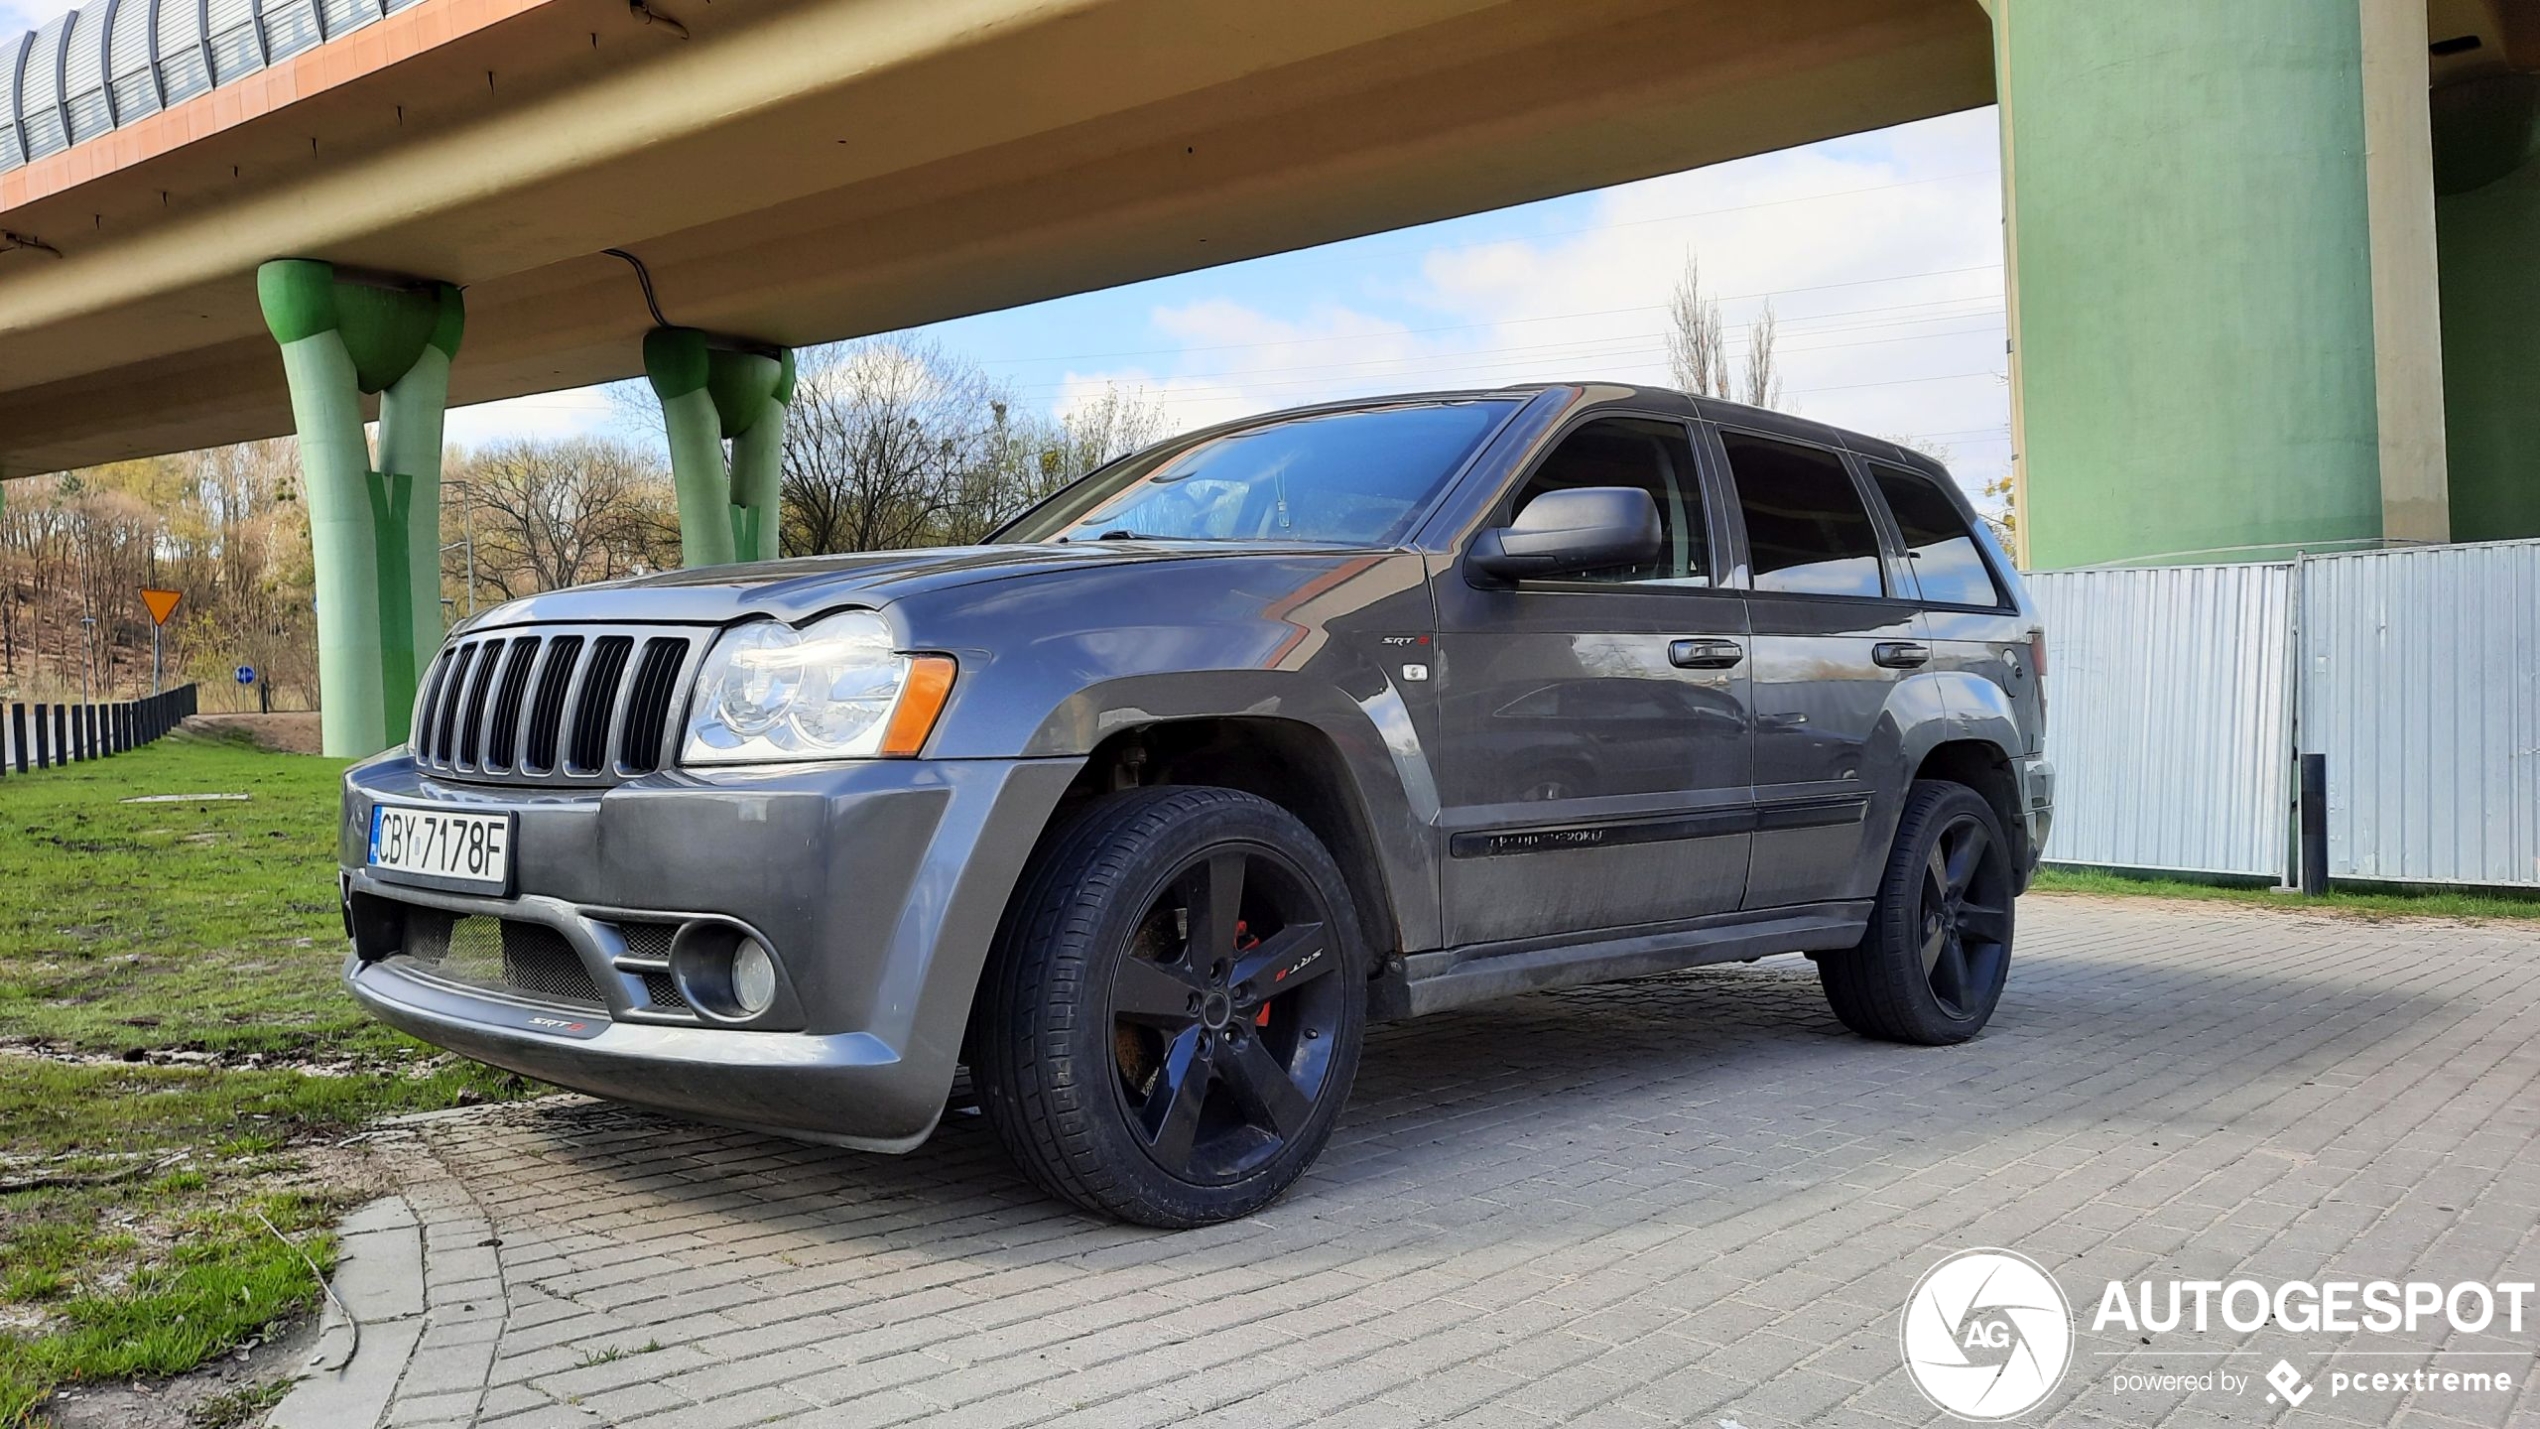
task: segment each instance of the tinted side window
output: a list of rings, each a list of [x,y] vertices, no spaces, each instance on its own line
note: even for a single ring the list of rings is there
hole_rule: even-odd
[[[1511,515],[1545,492],[1590,487],[1637,487],[1649,492],[1658,511],[1664,536],[1658,561],[1640,566],[1610,568],[1567,579],[1653,584],[1708,586],[1711,582],[1708,538],[1700,488],[1686,431],[1680,424],[1651,419],[1611,418],[1590,422],[1568,435],[1539,464],[1508,509]]]
[[[1953,504],[1935,482],[1922,474],[1874,463],[1869,467],[1908,548],[1923,599],[1933,603],[1994,607],[2003,604],[2002,595],[1976,541]]]
[[[1721,434],[1728,455],[1747,534],[1754,584],[1757,591],[1878,597],[1884,593],[1876,530],[1840,457],[1824,450],[1725,430]]]

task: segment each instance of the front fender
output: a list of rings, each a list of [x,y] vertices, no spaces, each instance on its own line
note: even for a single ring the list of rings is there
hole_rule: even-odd
[[[1082,759],[1119,731],[1173,721],[1224,718],[1281,719],[1312,730],[1340,756],[1376,865],[1375,874],[1406,948],[1433,948],[1439,935],[1434,827],[1438,800],[1423,741],[1432,716],[1425,684],[1396,685],[1379,656],[1434,636],[1435,620],[1420,556],[1404,551],[1336,551],[1176,560],[1036,576],[910,598],[894,612],[916,645],[954,653],[961,673],[928,754],[941,758]]]
[[[1074,693],[1049,712],[1025,746],[1031,757],[1084,756],[1114,733],[1178,721],[1223,718],[1280,720],[1314,730],[1336,751],[1376,859],[1376,877],[1407,951],[1440,946],[1439,873],[1435,843],[1436,782],[1405,694],[1370,664],[1355,661],[1350,668],[1304,673],[1270,670],[1219,670],[1131,676],[1102,682]]]

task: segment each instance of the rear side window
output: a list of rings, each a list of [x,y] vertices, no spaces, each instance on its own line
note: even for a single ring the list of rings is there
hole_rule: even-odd
[[[1754,588],[1759,592],[1876,597],[1885,594],[1876,530],[1840,457],[1822,449],[1725,430],[1720,433],[1728,455],[1747,534]]]
[[[1638,418],[1609,418],[1590,422],[1565,437],[1534,471],[1509,508],[1512,515],[1547,492],[1592,487],[1636,487],[1648,491],[1660,517],[1664,541],[1656,561],[1644,565],[1611,568],[1564,579],[1650,585],[1709,586],[1710,555],[1700,489],[1686,430],[1680,423]]]
[[[2001,591],[1975,539],[1953,503],[1931,477],[1873,462],[1869,469],[1903,536],[1923,599],[1929,603],[1995,607],[2005,604]]]

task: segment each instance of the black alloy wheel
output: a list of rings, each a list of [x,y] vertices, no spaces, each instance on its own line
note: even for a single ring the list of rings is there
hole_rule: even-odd
[[[1346,880],[1324,846],[1287,810],[1248,793],[1216,787],[1168,786],[1127,790],[1089,802],[1037,851],[982,982],[970,1039],[973,1079],[986,1115],[1019,1165],[1043,1188],[1093,1210],[1143,1224],[1182,1228],[1248,1215],[1282,1194],[1321,1151],[1347,1098],[1363,1034],[1368,960]]]
[[[1952,1018],[1964,1020],[1999,992],[2009,955],[2010,898],[2007,862],[1986,821],[1963,809],[1953,814],[1936,834],[1921,877],[1921,961],[1928,986],[1943,1010]]]
[[[1854,949],[1816,954],[1821,985],[1833,1010],[1846,1026],[1863,1035],[1930,1046],[1962,1042],[1980,1032],[1993,1014],[2007,981],[2014,934],[2014,882],[2010,846],[1993,806],[1975,790],[1949,781],[1917,781],[1908,793],[1868,927]]]
[[[1176,1177],[1202,1184],[1224,1184],[1265,1163],[1304,1131],[1333,1066],[1331,1055],[1344,1012],[1330,937],[1331,911],[1303,871],[1266,845],[1213,848],[1185,862],[1142,918],[1130,955],[1117,961],[1110,990],[1117,1091],[1146,1154]]]

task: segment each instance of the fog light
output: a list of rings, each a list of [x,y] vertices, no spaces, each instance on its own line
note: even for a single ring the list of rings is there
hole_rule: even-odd
[[[755,939],[743,938],[734,950],[731,962],[731,991],[738,1010],[745,1015],[754,1016],[766,1011],[773,1001],[776,990],[776,971],[769,952]]]

